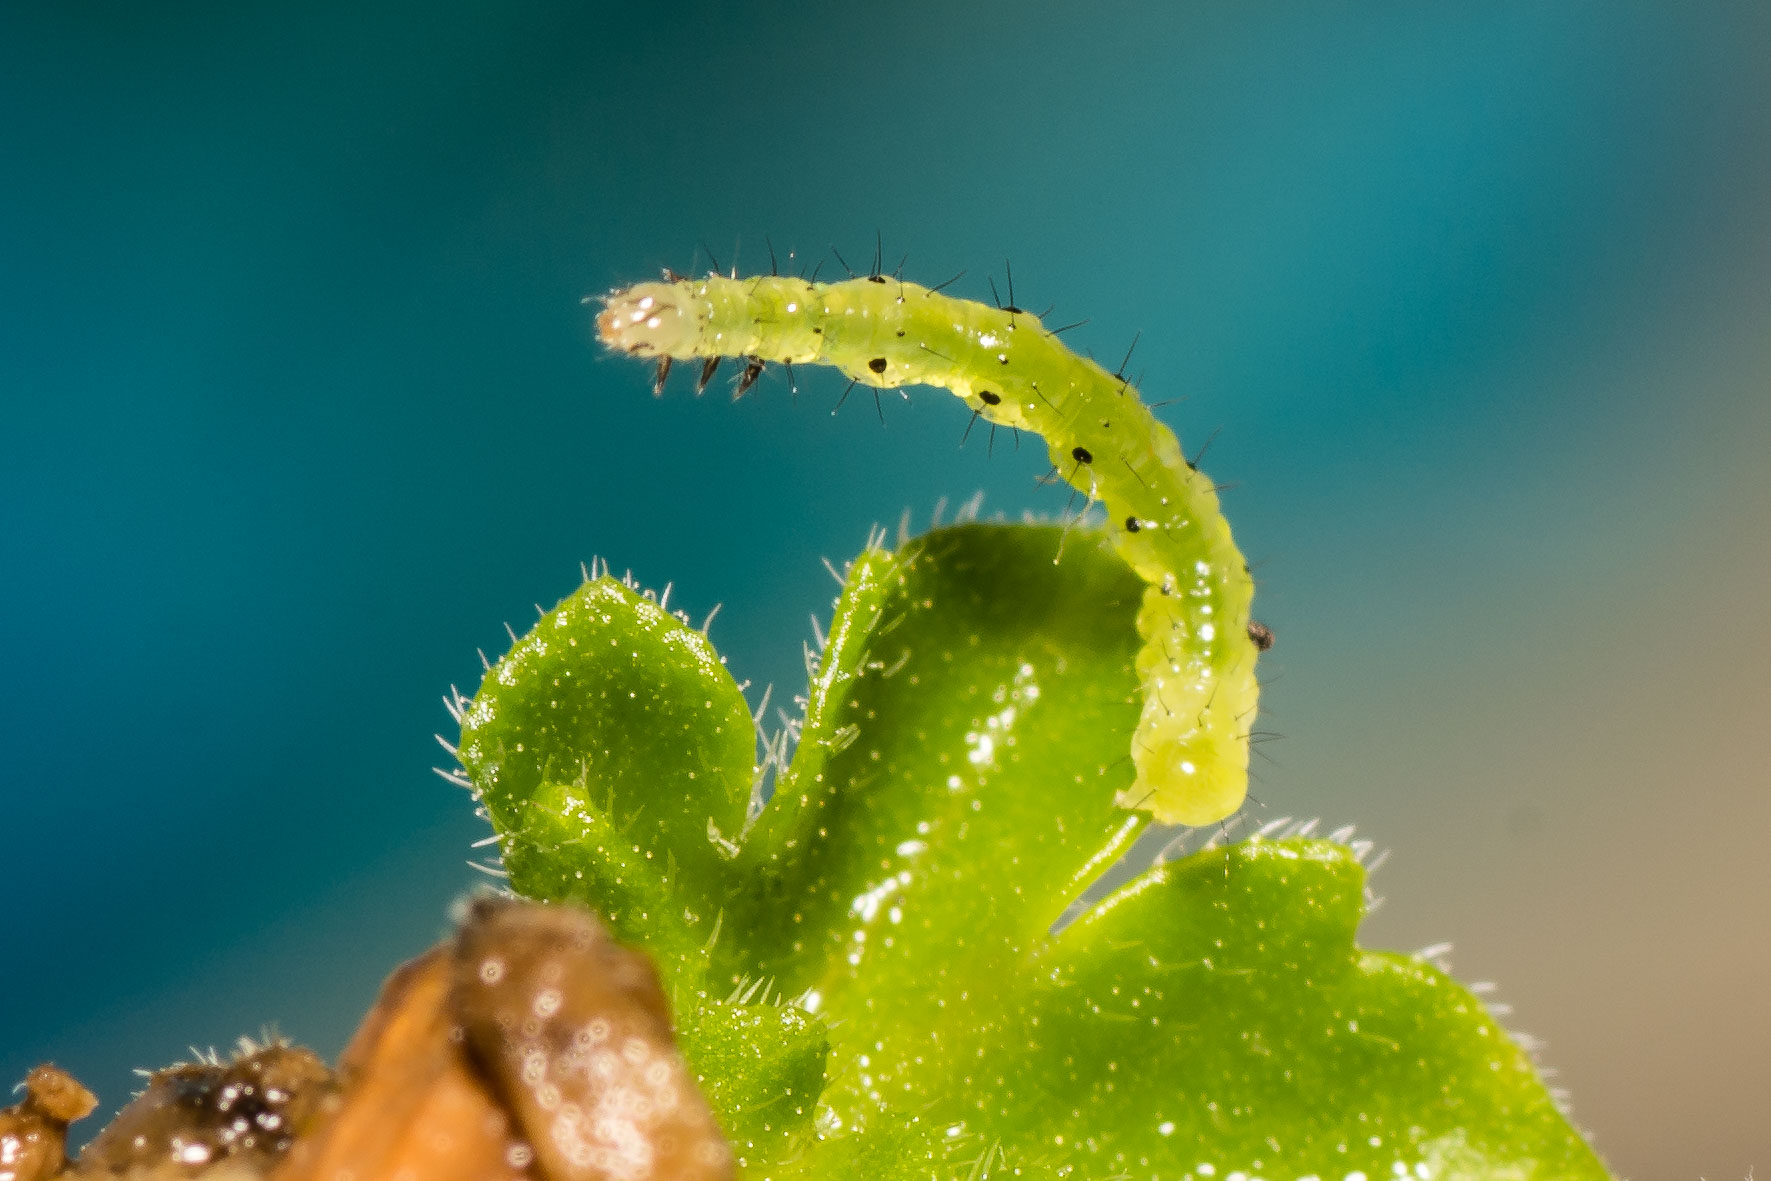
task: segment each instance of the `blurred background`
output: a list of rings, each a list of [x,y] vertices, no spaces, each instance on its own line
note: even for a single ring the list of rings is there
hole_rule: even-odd
[[[1142,330],[1133,369],[1190,451],[1216,435],[1205,463],[1262,581],[1256,611],[1278,631],[1257,795],[1266,816],[1317,814],[1393,848],[1363,940],[1406,950],[1449,939],[1460,977],[1497,980],[1603,1154],[1626,1176],[1731,1178],[1771,1166],[1770,867],[1771,612],[1771,9],[1761,4],[1220,5],[1170,3],[604,6],[524,1],[369,5],[321,0],[284,11],[223,3],[5,5],[0,24],[0,816],[4,816],[0,1078],[54,1057],[117,1106],[146,1067],[274,1025],[334,1055],[393,965],[440,936],[479,828],[467,799],[431,774],[448,685],[477,686],[480,663],[600,555],[699,616],[723,602],[713,634],[737,677],[790,692],[802,682],[800,647],[833,591],[819,560],[855,554],[871,525],[986,490],[985,512],[1061,511],[1036,450],[959,444],[966,415],[943,394],[831,408],[843,382],[806,373],[796,402],[777,375],[737,406],[679,383],[655,402],[642,367],[600,355],[581,298],[671,267],[767,268],[767,251],[866,267],[880,234],[888,266],[978,299],[1012,259],[1018,300],[1113,365]]]

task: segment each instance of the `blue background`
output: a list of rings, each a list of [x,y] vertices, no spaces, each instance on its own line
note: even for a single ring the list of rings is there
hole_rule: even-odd
[[[829,411],[842,382],[813,376],[795,403],[776,379],[741,404],[648,395],[645,372],[596,349],[580,298],[674,265],[766,266],[765,244],[870,261],[876,230],[909,275],[979,298],[1009,257],[1021,304],[1090,323],[1067,339],[1115,361],[1141,328],[1135,368],[1190,450],[1222,427],[1206,461],[1262,580],[1257,612],[1277,629],[1270,743],[1255,790],[1269,815],[1319,814],[1395,848],[1365,940],[1408,949],[1449,938],[1464,979],[1494,978],[1574,1094],[1576,1118],[1621,1173],[1721,1178],[1771,1166],[1769,774],[1771,528],[1771,8],[1755,3],[1216,6],[1159,3],[581,6],[521,3],[6,6],[0,16],[0,811],[4,818],[0,1077],[52,1056],[117,1104],[130,1074],[271,1023],[334,1054],[391,966],[440,935],[479,827],[465,798],[430,774],[448,685],[475,686],[480,660],[600,555],[699,615],[724,602],[713,633],[738,677],[790,690],[832,589],[818,559],[853,555],[871,524],[987,490],[986,511],[1061,510],[1036,454],[958,444],[966,415],[941,395]]]

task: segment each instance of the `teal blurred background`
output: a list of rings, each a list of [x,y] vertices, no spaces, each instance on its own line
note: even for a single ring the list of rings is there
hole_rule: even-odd
[[[1067,339],[1114,361],[1142,329],[1134,368],[1191,450],[1222,428],[1205,462],[1263,582],[1256,609],[1279,633],[1258,794],[1267,815],[1318,814],[1393,847],[1366,942],[1405,949],[1451,939],[1461,977],[1498,980],[1609,1161],[1633,1177],[1738,1177],[1771,1165],[1771,868],[1767,868],[1771,527],[1771,8],[1761,4],[1179,6],[1151,1],[1039,8],[1006,4],[572,6],[560,4],[12,4],[0,9],[0,789],[6,828],[0,1077],[52,1056],[117,1104],[135,1084],[128,1072],[275,1025],[334,1054],[392,965],[439,936],[479,828],[466,799],[430,774],[448,685],[475,686],[480,660],[600,555],[699,615],[724,602],[713,634],[739,678],[794,689],[809,623],[833,591],[818,558],[853,555],[871,524],[986,489],[986,511],[1061,510],[1034,452],[958,444],[966,415],[941,394],[829,412],[842,382],[812,375],[795,403],[777,379],[742,404],[649,395],[641,368],[599,355],[580,298],[671,266],[766,266],[766,247],[871,261],[876,231],[907,274],[978,298],[1009,257],[1022,305],[1092,322]]]

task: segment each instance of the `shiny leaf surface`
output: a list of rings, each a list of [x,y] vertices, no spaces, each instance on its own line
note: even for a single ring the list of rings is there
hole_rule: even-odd
[[[754,739],[742,696],[701,635],[630,588],[603,578],[589,583],[539,623],[488,676],[463,725],[462,757],[500,833],[513,886],[533,896],[586,901],[663,965],[687,1051],[750,1176],[910,1178],[1039,1175],[1088,1177],[1605,1177],[1604,1169],[1556,1108],[1528,1058],[1469,994],[1429,962],[1357,947],[1366,873],[1356,850],[1327,840],[1258,840],[1207,849],[1140,875],[1055,935],[1054,921],[1134,840],[1146,821],[1111,804],[1133,776],[1124,744],[1138,716],[1134,616],[1142,585],[1093,533],[1026,526],[966,525],[927,534],[892,554],[872,549],[852,564],[812,686],[798,747],[766,807],[745,826]]]

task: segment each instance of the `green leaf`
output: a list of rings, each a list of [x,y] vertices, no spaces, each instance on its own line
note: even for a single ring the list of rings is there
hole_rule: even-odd
[[[718,931],[728,860],[751,798],[755,737],[748,705],[704,635],[624,583],[605,577],[590,581],[550,611],[492,668],[463,716],[459,758],[495,827],[513,887],[530,897],[586,897],[625,941],[644,946],[667,965],[680,1003],[700,985],[708,945]]]
[[[750,1175],[806,1178],[1046,1175],[1088,1177],[1605,1177],[1605,1170],[1553,1104],[1529,1060],[1470,994],[1422,959],[1360,950],[1353,938],[1365,905],[1364,870],[1354,850],[1328,840],[1255,840],[1205,851],[1138,876],[1055,936],[1052,925],[1146,825],[1110,802],[1133,777],[1126,746],[1138,714],[1134,617],[1142,585],[1093,532],[973,524],[934,532],[891,554],[871,549],[852,565],[812,687],[798,747],[767,808],[743,831],[754,740],[741,696],[700,636],[621,584],[595,580],[546,618],[489,674],[464,723],[462,757],[498,828],[514,886],[530,895],[583,900],[658,957],[673,987],[684,1044]]]

